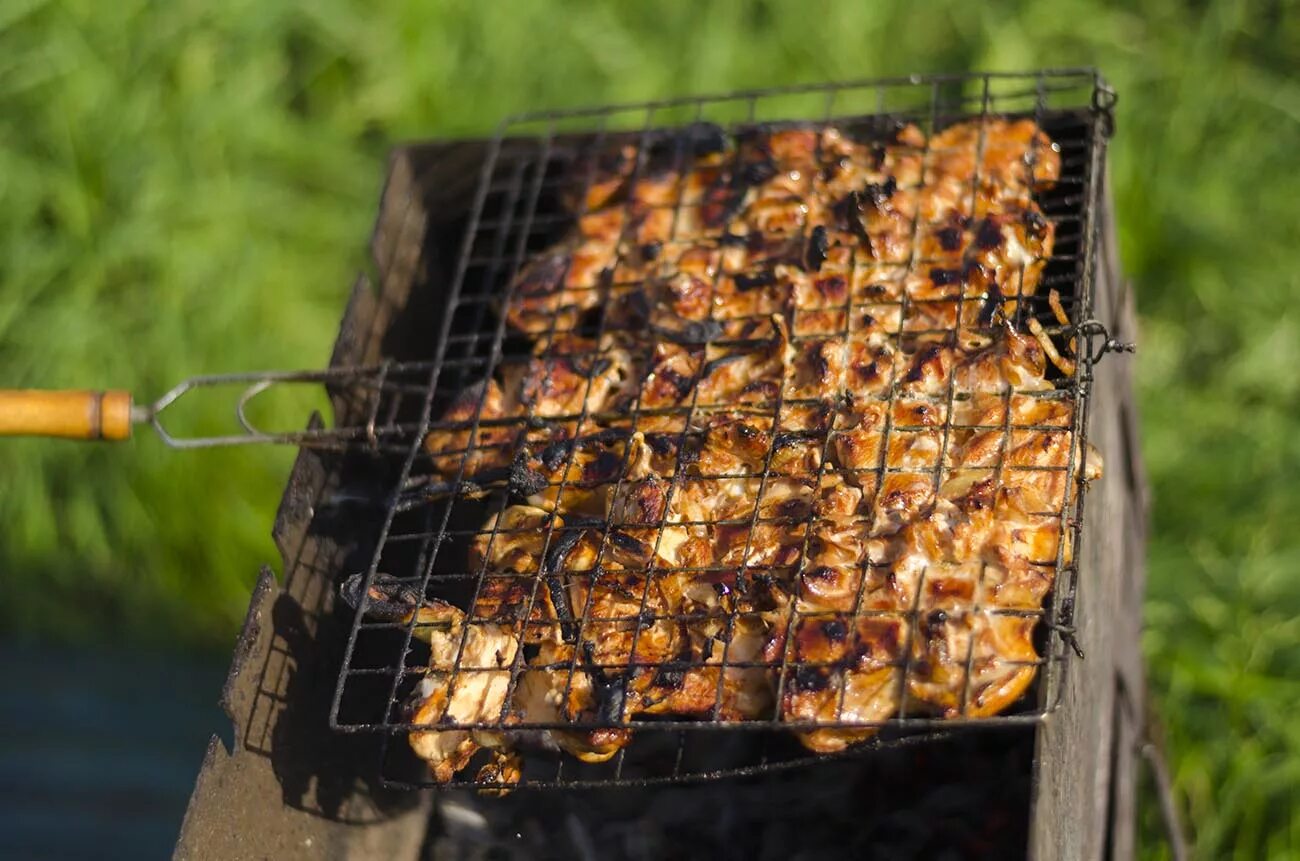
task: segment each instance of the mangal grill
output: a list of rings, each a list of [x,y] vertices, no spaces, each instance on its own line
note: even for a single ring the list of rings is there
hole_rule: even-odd
[[[185,385],[142,415],[163,431],[159,413],[177,397],[207,383],[248,382],[247,398],[280,380],[323,381],[330,393],[336,423],[288,435],[265,434],[246,421],[231,442],[280,439],[303,445],[274,532],[287,561],[283,587],[263,573],[223,699],[237,726],[232,755],[214,739],[177,850],[189,855],[233,817],[261,822],[267,833],[247,844],[309,853],[314,839],[347,854],[433,852],[456,822],[513,829],[503,811],[558,805],[581,821],[580,794],[533,795],[523,790],[702,784],[683,792],[746,792],[746,779],[788,786],[827,769],[875,769],[902,782],[919,779],[911,756],[976,757],[984,778],[1002,768],[1023,776],[1017,833],[1043,858],[1080,845],[1099,858],[1104,844],[1123,855],[1131,836],[1132,754],[1143,699],[1137,643],[1144,501],[1125,363],[1098,361],[1133,331],[1129,298],[1119,282],[1104,187],[1104,160],[1114,95],[1090,69],[1025,74],[936,76],[781,89],[576,111],[537,113],[509,120],[491,140],[418,144],[396,151],[373,242],[379,289],[357,284],[329,370],[314,373],[212,378]],[[983,714],[971,685],[975,646],[952,660],[959,679],[947,710],[928,708],[905,693],[923,667],[909,639],[942,620],[918,603],[881,612],[897,622],[901,647],[880,662],[900,692],[890,713],[848,720],[836,707],[809,717],[781,710],[786,690],[844,686],[834,661],[786,648],[729,658],[727,642],[756,610],[721,604],[705,659],[684,653],[650,664],[632,647],[621,666],[594,657],[600,637],[632,636],[664,620],[644,584],[618,612],[595,613],[594,584],[611,574],[599,563],[625,525],[612,516],[550,516],[533,525],[541,541],[534,568],[513,574],[527,594],[515,621],[568,648],[543,668],[604,690],[602,705],[578,714],[521,717],[509,708],[429,724],[408,705],[430,678],[468,685],[481,672],[511,697],[537,659],[527,642],[484,666],[470,661],[475,629],[501,621],[462,616],[453,626],[431,622],[412,608],[440,600],[466,611],[502,573],[470,562],[473,547],[509,539],[508,509],[582,481],[564,467],[541,479],[514,460],[476,469],[476,449],[494,427],[515,427],[517,440],[565,426],[538,450],[562,466],[590,440],[625,460],[639,422],[678,417],[683,447],[696,418],[735,407],[685,402],[646,410],[635,400],[606,422],[585,404],[570,414],[485,415],[486,382],[537,361],[536,344],[506,324],[506,312],[526,266],[571,231],[603,163],[618,154],[631,178],[681,168],[706,153],[739,159],[744,140],[779,129],[834,129],[867,147],[910,146],[924,166],[931,140],[961,122],[1030,119],[1051,138],[1060,176],[1039,184],[1032,145],[1024,161],[1035,206],[1056,237],[1036,287],[978,322],[1046,340],[1062,355],[1033,395],[1060,405],[1050,426],[1020,426],[1004,408],[1002,424],[967,426],[953,418],[966,395],[951,381],[931,398],[942,420],[926,429],[890,418],[885,436],[933,432],[943,442],[967,432],[1068,434],[1078,443],[1061,464],[1031,468],[1060,472],[1068,488],[1042,516],[1059,531],[1054,557],[1039,561],[1052,588],[1039,608],[967,610],[1028,620],[1034,654],[1019,660],[1034,679],[1005,709]],[[506,776],[486,748],[439,783],[515,793],[506,798],[417,791],[435,783],[406,741],[432,729],[490,738],[504,733],[538,742],[545,733],[618,733],[619,745],[591,761],[527,740],[516,773]],[[671,683],[694,671],[712,670],[716,697],[687,715],[631,710],[628,680],[646,674]],[[775,687],[769,705],[738,718],[723,706],[722,681],[728,669],[759,669]],[[547,338],[568,325],[586,340],[586,386],[600,373],[602,336],[614,327],[598,302],[592,314],[551,314]],[[754,531],[769,522],[798,525],[806,549],[820,515],[808,506],[770,516],[759,503],[725,525],[748,547]],[[699,566],[699,579],[741,592],[766,574],[743,553],[740,562]],[[801,399],[781,389],[744,405],[779,433],[781,412]],[[597,563],[555,582],[579,531],[596,545]],[[1106,455],[1107,477],[1084,512],[1089,438]],[[872,470],[877,487],[895,472],[917,473],[938,488],[948,477],[939,465],[893,467],[883,460]],[[900,321],[889,335],[905,357],[937,343]],[[746,341],[708,317],[690,349]],[[790,349],[825,334],[794,327],[750,338],[755,350],[781,336]],[[851,743],[820,751],[800,743],[798,732],[845,730]],[[936,266],[920,250],[921,224],[897,264],[900,274]],[[769,456],[745,477],[759,499],[781,478]],[[890,415],[902,395],[901,379],[890,379],[873,395]],[[814,621],[835,627],[873,614],[860,605]],[[424,629],[440,624],[447,635],[438,665]],[[851,290],[831,317],[847,328],[856,303]],[[650,532],[719,524],[661,519]],[[896,320],[909,321],[907,293],[871,302],[902,307]],[[833,444],[834,424],[804,434],[822,447]],[[612,271],[591,288],[611,295],[621,284]],[[427,441],[439,432],[462,442],[434,451]],[[677,469],[669,483],[720,477]],[[278,792],[286,808],[258,809],[266,792]],[[668,574],[647,560],[641,584]],[[442,825],[427,829],[429,806],[436,797]],[[790,602],[785,623],[797,630],[801,612]],[[1020,467],[1000,460],[990,466],[1000,474]],[[899,142],[899,131],[910,126],[920,137]],[[682,200],[663,204],[680,219]]]

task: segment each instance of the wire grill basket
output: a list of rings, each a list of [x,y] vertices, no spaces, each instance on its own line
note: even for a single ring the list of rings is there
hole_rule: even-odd
[[[493,717],[441,718],[438,729],[544,740],[548,733],[619,733],[626,741],[602,763],[530,750],[521,777],[468,770],[453,780],[477,785],[592,786],[670,782],[753,773],[810,760],[790,730],[859,730],[846,754],[876,745],[907,743],[966,725],[992,727],[1033,724],[1055,708],[1072,645],[1071,620],[1079,554],[1091,367],[1112,343],[1091,316],[1094,235],[1113,94],[1091,69],[1027,73],[933,76],[780,89],[584,110],[531,114],[506,121],[493,141],[475,192],[431,360],[356,370],[337,382],[360,385],[369,421],[352,436],[402,459],[371,564],[344,589],[357,607],[329,719],[335,730],[405,737],[431,728],[408,705],[414,693],[444,683],[505,685],[507,702],[526,678],[535,644],[485,662],[471,645],[499,621],[471,616],[451,623],[393,609],[400,596],[411,606],[443,600],[464,610],[493,590],[517,588],[527,595],[518,623],[541,638],[572,645],[546,669],[566,675],[565,697],[584,674],[598,688],[639,673],[678,674],[712,668],[718,691],[712,706],[685,718],[628,713],[619,690],[588,715],[522,720],[507,707]],[[734,601],[713,620],[720,650],[706,660],[680,658],[650,666],[637,659],[636,638],[657,622],[696,624],[699,619],[665,618],[650,598],[659,569],[648,561],[618,612],[596,610],[593,585],[575,607],[556,570],[579,534],[594,538],[597,562],[568,581],[612,576],[600,566],[624,531],[613,518],[552,517],[513,528],[505,512],[527,495],[561,497],[582,481],[564,467],[547,486],[509,469],[478,470],[475,459],[501,439],[490,432],[504,427],[518,436],[567,426],[566,441],[549,452],[562,467],[582,449],[619,443],[649,420],[680,419],[680,450],[702,418],[736,409],[733,403],[704,403],[694,396],[671,408],[643,409],[639,399],[613,417],[581,406],[573,412],[497,419],[484,415],[484,382],[537,362],[535,345],[508,327],[504,314],[526,264],[573,229],[602,159],[622,152],[636,175],[658,164],[680,169],[719,140],[782,127],[834,128],[860,141],[881,141],[907,123],[923,133],[922,159],[934,134],[962,120],[1030,117],[1059,149],[1060,175],[1052,185],[1035,183],[1033,154],[1025,164],[1037,205],[1056,233],[1035,294],[1022,296],[1004,325],[1021,332],[1037,328],[1075,357],[1045,391],[1004,393],[1051,399],[1065,406],[1066,421],[1038,427],[1005,423],[988,427],[954,424],[955,384],[932,399],[942,420],[937,428],[887,421],[884,438],[933,432],[945,450],[955,431],[1068,433],[1074,441],[1066,464],[1035,469],[1059,471],[1078,493],[1063,493],[1049,516],[1060,530],[1055,559],[1041,561],[1053,585],[1043,609],[972,610],[1029,619],[1038,657],[1022,662],[1037,674],[1031,690],[1003,714],[974,714],[969,654],[957,706],[941,715],[899,698],[896,713],[874,719],[846,719],[840,710],[831,718],[802,719],[781,711],[782,693],[825,667],[791,647],[766,656],[729,656],[729,643],[757,612]],[[756,483],[758,504],[735,521],[659,521],[652,540],[657,547],[671,529],[731,528],[746,548],[740,562],[693,569],[696,579],[736,589],[765,577],[764,565],[748,562],[755,531],[767,524],[795,523],[810,542],[819,516],[808,509],[773,517],[762,511],[765,494],[781,480],[769,452],[761,468],[742,476]],[[906,639],[929,621],[918,606],[873,611],[858,605],[850,613],[789,613],[786,625],[886,625],[904,634],[887,678],[902,689],[918,670]],[[722,706],[723,669],[769,671],[777,689],[770,713],[741,720]],[[534,567],[515,574],[470,563],[472,546],[489,547],[531,532],[539,542]],[[782,389],[746,407],[777,429],[784,411],[816,403]],[[428,783],[402,744],[388,744],[385,770],[395,785]],[[428,628],[454,625],[451,665],[431,672]],[[599,663],[591,642],[630,633],[633,644],[622,666]],[[579,324],[595,344],[608,330],[600,313],[577,322],[555,314],[545,338]],[[892,341],[902,353],[922,349],[938,332],[899,325]],[[876,486],[893,472],[922,473],[938,487],[946,477],[942,454],[927,468],[877,466]],[[897,262],[900,274],[930,267],[914,232],[911,246]],[[436,432],[460,433],[461,448],[431,455],[425,439]],[[891,417],[902,400],[897,380],[888,380],[878,397]],[[588,387],[604,354],[565,357],[588,365]],[[676,472],[672,484],[735,477]],[[802,332],[796,322],[788,339],[793,346],[827,334]],[[835,320],[849,321],[855,309],[850,295]],[[548,600],[557,610],[553,620],[533,612]],[[833,424],[813,440],[826,447],[835,433]],[[449,413],[469,392],[473,409]],[[901,295],[899,320],[908,321],[908,295]],[[631,289],[607,280],[592,290]],[[790,578],[807,576],[796,559]],[[720,345],[744,349],[744,337]]]

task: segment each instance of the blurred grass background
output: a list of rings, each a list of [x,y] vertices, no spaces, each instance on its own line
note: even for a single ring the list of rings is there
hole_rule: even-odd
[[[420,3],[395,1],[7,0],[0,2],[0,386],[122,386],[152,398],[188,374],[323,364],[364,249],[391,143],[411,137],[487,133],[505,112],[879,74],[1097,64],[1121,93],[1111,166],[1124,261],[1137,289],[1143,328],[1138,364],[1146,457],[1155,498],[1146,635],[1153,698],[1166,724],[1174,774],[1200,857],[1256,859],[1300,856],[1300,719],[1300,374],[1300,15],[1294,3],[1065,0],[1049,3],[878,2]],[[250,449],[176,454],[148,436],[119,448],[21,440],[0,443],[0,624],[10,637],[228,650],[258,563],[277,558],[267,533],[292,453]],[[1148,857],[1162,857],[1152,809],[1143,813]]]

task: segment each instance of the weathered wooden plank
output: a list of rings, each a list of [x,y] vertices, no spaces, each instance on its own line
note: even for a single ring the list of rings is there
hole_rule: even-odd
[[[1141,450],[1136,397],[1131,394],[1133,365],[1127,361],[1118,370],[1130,395],[1121,405],[1120,430],[1125,445],[1120,465],[1124,470],[1124,488],[1130,507],[1129,528],[1124,531],[1124,548],[1120,602],[1126,611],[1116,618],[1119,641],[1129,646],[1117,654],[1116,728],[1112,811],[1109,825],[1111,837],[1110,858],[1127,860],[1136,854],[1136,804],[1139,757],[1137,752],[1145,731],[1145,671],[1141,647],[1142,607],[1145,591],[1146,541],[1150,500]],[[1115,317],[1107,322],[1112,334],[1121,341],[1136,342],[1138,331],[1135,301],[1130,282],[1123,276],[1118,257],[1118,245],[1114,217],[1109,217],[1103,233],[1103,252],[1109,271],[1121,277]]]
[[[1142,691],[1140,640],[1143,546],[1145,534],[1144,488],[1133,426],[1134,411],[1129,358],[1108,354],[1095,366],[1090,440],[1105,456],[1106,475],[1091,488],[1086,502],[1083,546],[1078,556],[1079,583],[1075,611],[1078,640],[1087,657],[1068,667],[1059,710],[1048,718],[1038,734],[1036,784],[1030,852],[1037,859],[1090,859],[1130,857],[1132,850],[1134,760],[1131,747],[1138,730]],[[1095,315],[1113,335],[1132,340],[1135,330],[1130,294],[1122,286],[1107,192],[1101,214],[1103,242],[1099,252]],[[1125,681],[1122,698],[1117,698],[1121,678]]]

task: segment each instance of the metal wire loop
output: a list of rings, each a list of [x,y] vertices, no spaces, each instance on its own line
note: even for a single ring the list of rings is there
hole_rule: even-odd
[[[1084,338],[1086,347],[1085,356],[1089,363],[1095,363],[1108,353],[1134,353],[1137,345],[1131,342],[1123,342],[1111,337],[1109,330],[1101,321],[1094,319],[1088,319],[1079,324],[1076,328],[1076,333]]]
[[[136,407],[133,411],[133,421],[150,424],[163,442],[170,447],[180,449],[267,443],[339,448],[367,441],[372,449],[378,447],[381,436],[403,433],[409,436],[409,429],[379,427],[376,414],[388,377],[389,363],[374,367],[357,367],[316,370],[272,371],[194,377],[177,385],[151,404]],[[366,397],[374,404],[367,424],[355,427],[335,427],[279,432],[265,430],[256,425],[248,414],[248,404],[265,392],[285,385],[315,383],[326,386],[346,384],[356,385],[370,393]],[[229,386],[243,386],[232,407],[239,430],[237,434],[184,436],[172,433],[163,423],[164,414],[184,398],[201,389],[210,389]]]
[[[1093,110],[1098,116],[1101,122],[1102,132],[1108,138],[1114,135],[1116,125],[1114,113],[1114,109],[1118,101],[1118,95],[1113,88],[1104,82],[1099,82],[1093,92],[1092,103]]]

